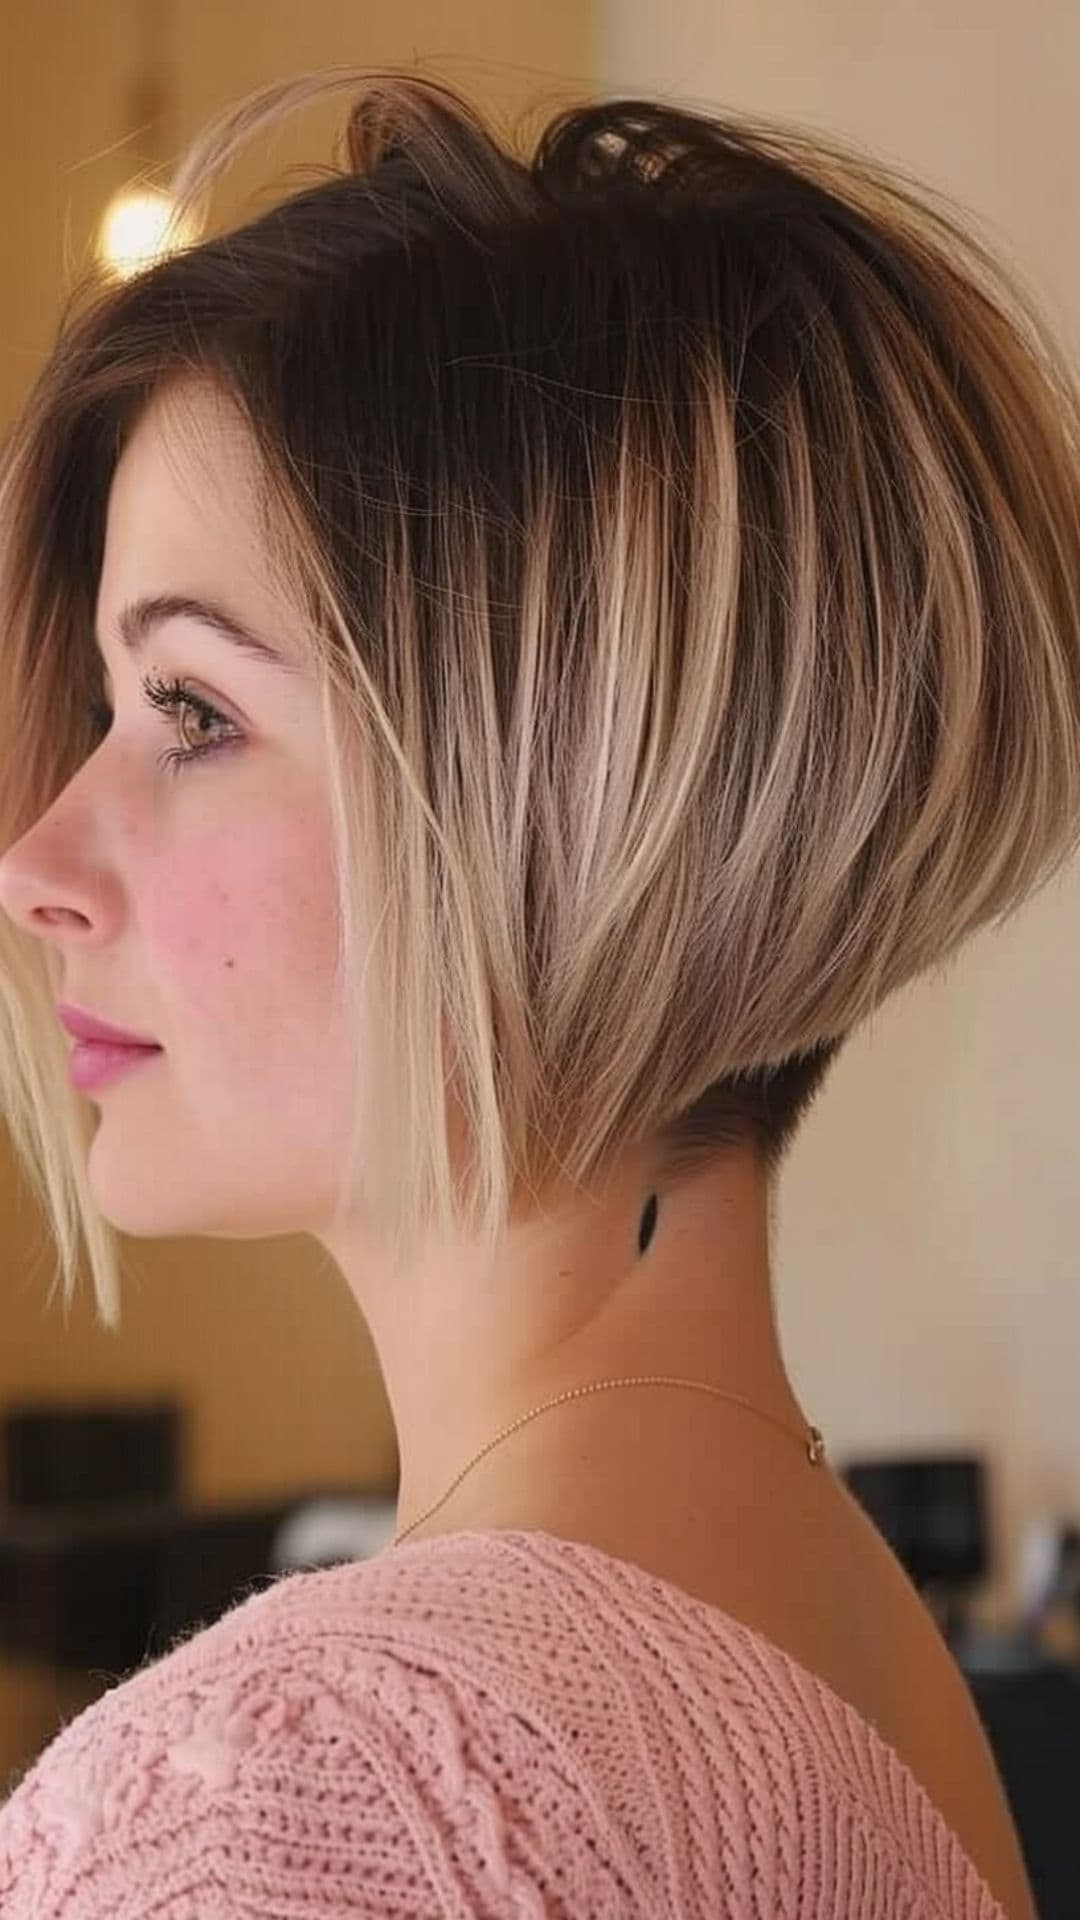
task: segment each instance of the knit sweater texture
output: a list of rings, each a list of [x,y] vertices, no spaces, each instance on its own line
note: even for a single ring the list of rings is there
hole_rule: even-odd
[[[631,1920],[1005,1920],[1004,1912],[911,1770],[854,1708],[760,1633],[661,1578],[592,1546],[535,1530],[472,1530],[401,1544],[359,1562],[284,1574],[119,1683],[62,1728],[0,1807],[0,1915],[7,1920]]]

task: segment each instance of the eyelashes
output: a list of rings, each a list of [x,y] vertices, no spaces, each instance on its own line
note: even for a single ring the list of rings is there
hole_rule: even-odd
[[[167,749],[158,757],[158,764],[175,775],[191,762],[242,743],[242,738],[233,725],[215,706],[178,677],[162,677],[151,671],[142,680],[143,693],[148,704],[174,724],[190,712],[206,727],[229,729],[228,737]],[[88,703],[87,712],[97,744],[107,735],[113,719],[113,711],[106,703],[94,698]]]

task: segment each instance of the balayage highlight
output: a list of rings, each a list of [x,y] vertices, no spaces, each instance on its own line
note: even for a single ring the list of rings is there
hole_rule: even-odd
[[[354,93],[335,167],[250,222],[167,257],[121,288],[85,280],[4,448],[0,479],[0,847],[27,831],[93,749],[85,708],[98,667],[92,627],[109,485],[127,434],[147,403],[205,380],[236,409],[254,447],[269,578],[294,612],[323,703],[341,911],[338,983],[355,1009],[356,1124],[339,1193],[404,1266],[427,1234],[468,1234],[493,1250],[511,1214],[540,1203],[554,1181],[590,1185],[629,1142],[647,1142],[659,1184],[748,1146],[774,1175],[845,1036],[889,994],[1013,912],[1080,847],[1080,397],[1074,375],[1034,303],[940,197],[817,133],[658,99],[597,100],[556,113],[524,159],[459,94],[412,72],[335,67],[259,90],[229,109],[188,148],[171,182],[182,218],[252,135],[326,92]],[[67,1085],[52,947],[0,924],[0,1099],[15,1148],[44,1205],[70,1302],[83,1238],[102,1321],[119,1319],[119,1242],[86,1188],[90,1106]]]

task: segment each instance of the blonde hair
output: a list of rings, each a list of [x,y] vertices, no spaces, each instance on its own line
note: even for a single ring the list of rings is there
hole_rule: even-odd
[[[356,1127],[340,1189],[405,1264],[426,1232],[470,1234],[493,1249],[512,1210],[558,1177],[587,1185],[630,1141],[649,1144],[661,1183],[748,1145],[774,1173],[843,1038],[889,994],[1013,911],[1080,846],[1080,394],[1037,307],[940,197],[820,134],[654,98],[593,101],[562,109],[522,158],[454,91],[411,71],[330,68],[258,90],[228,110],[186,152],[172,181],[182,219],[248,137],[328,90],[356,92],[334,166],[243,226],[176,251],[120,287],[87,276],[5,447],[0,482],[0,846],[26,832],[96,745],[86,708],[100,668],[91,636],[109,482],[133,421],[165,384],[196,374],[236,404],[253,436],[270,578],[300,614],[324,708],[341,906],[340,982],[356,1009]],[[67,1085],[52,948],[9,922],[0,929],[0,1094],[14,1144],[45,1206],[70,1303],[82,1229],[102,1322],[119,1321],[118,1241],[86,1187],[89,1105]]]

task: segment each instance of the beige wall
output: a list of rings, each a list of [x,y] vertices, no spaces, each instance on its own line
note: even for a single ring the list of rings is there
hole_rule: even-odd
[[[1001,930],[984,930],[945,971],[898,994],[850,1042],[799,1140],[780,1188],[775,1245],[778,1297],[790,1368],[804,1404],[838,1455],[904,1448],[978,1449],[988,1455],[1003,1577],[987,1587],[982,1612],[989,1623],[1014,1605],[1019,1557],[1028,1524],[1042,1512],[1080,1517],[1080,1139],[1075,1118],[1080,1069],[1080,870],[1075,863]],[[861,143],[963,202],[1038,294],[1078,359],[1080,355],[1080,178],[1073,130],[1080,68],[1080,12],[1049,0],[907,0],[759,0],[741,7],[684,0],[660,19],[654,0],[598,0],[598,84],[606,90],[655,89],[741,112],[785,115]]]
[[[0,1407],[23,1395],[176,1394],[191,1408],[189,1491],[197,1501],[284,1496],[309,1487],[365,1483],[388,1494],[396,1484],[396,1449],[379,1368],[365,1328],[344,1286],[309,1240],[293,1237],[246,1245],[202,1239],[127,1244],[137,1277],[126,1293],[120,1337],[99,1330],[83,1297],[65,1329],[60,1308],[43,1309],[53,1263],[42,1247],[42,1221],[6,1154],[0,1151]],[[101,207],[132,171],[130,149],[118,149],[138,12],[134,0],[35,0],[0,16],[0,182],[5,240],[0,283],[0,421],[8,420],[51,338],[69,263],[82,259]],[[231,98],[275,77],[327,62],[415,65],[461,86],[497,113],[509,115],[590,86],[589,10],[567,0],[517,12],[488,0],[461,0],[453,7],[416,0],[358,7],[353,0],[181,0],[170,36],[177,114],[168,136],[169,152]],[[96,1688],[9,1663],[0,1663],[0,1786]],[[334,106],[307,111],[237,163],[215,202],[223,219],[296,165],[327,161],[348,104],[344,94]]]

